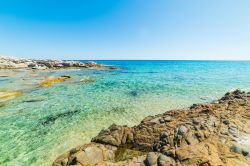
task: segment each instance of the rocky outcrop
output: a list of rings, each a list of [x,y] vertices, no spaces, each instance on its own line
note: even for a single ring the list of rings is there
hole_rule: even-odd
[[[51,60],[41,60],[27,59],[23,59],[14,57],[4,56],[0,56],[0,69],[15,69],[24,68],[36,70],[54,69],[67,68],[98,68],[108,70],[112,70],[117,69],[113,66],[107,66],[102,64],[98,64],[92,61],[84,63],[79,61],[71,61]]]
[[[132,127],[113,125],[106,129],[101,131],[97,136],[92,139],[91,143],[76,148],[64,154],[54,161],[53,166],[81,165],[110,165],[114,166],[127,165],[166,166],[173,166],[178,165],[189,166],[202,165],[200,166],[223,165],[250,165],[249,151],[250,147],[249,138],[250,140],[250,94],[237,90],[227,94],[218,101],[208,104],[193,104],[190,108],[183,110],[176,110],[168,111],[162,114],[147,117],[137,126]]]

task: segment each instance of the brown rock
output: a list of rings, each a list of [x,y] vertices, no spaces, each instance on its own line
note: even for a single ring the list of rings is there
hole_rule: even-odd
[[[209,104],[198,104],[194,105],[187,110],[173,110],[159,115],[146,117],[138,126],[130,127],[113,125],[108,128],[110,129],[102,130],[96,137],[92,139],[92,143],[81,148],[65,154],[65,156],[59,158],[53,163],[58,165],[83,164],[112,165],[116,166],[125,165],[160,165],[204,166],[219,165],[250,165],[249,152],[245,147],[250,145],[239,140],[246,139],[245,135],[250,135],[250,94],[238,91],[228,93],[217,102]],[[92,158],[93,155],[98,156]],[[86,151],[89,147],[91,149]]]
[[[157,154],[153,152],[149,152],[147,155],[145,163],[146,166],[157,166],[157,161],[158,155]]]
[[[160,154],[157,160],[157,162],[158,166],[175,166],[176,164],[174,159],[165,155],[161,154]]]

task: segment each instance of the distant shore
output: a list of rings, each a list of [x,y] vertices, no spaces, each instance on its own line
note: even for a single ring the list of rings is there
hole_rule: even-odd
[[[24,69],[41,70],[56,69],[75,68],[95,68],[111,70],[117,69],[116,67],[108,65],[100,64],[98,64],[92,61],[89,61],[84,63],[79,61],[59,60],[45,60],[25,59],[21,58],[6,56],[0,56],[0,69]]]
[[[250,146],[249,142],[250,134],[250,116],[249,112],[250,106],[250,94],[238,90],[228,93],[219,100],[210,104],[195,104],[188,109],[184,110],[172,110],[159,115],[146,117],[138,126],[132,127],[113,125],[106,129],[101,131],[97,136],[92,139],[91,143],[75,148],[59,157],[53,164],[53,166],[84,165],[107,165],[118,166],[125,165],[170,166],[181,165],[188,166],[192,165],[196,166],[219,165],[250,165]]]
[[[118,69],[115,66],[102,64],[98,64],[92,61],[85,62],[64,60],[44,60],[26,59],[14,57],[6,56],[0,56],[0,78],[6,78],[11,77],[17,73],[15,72],[21,73],[25,73],[25,71],[28,71],[28,79],[23,79],[26,84],[30,84],[29,88],[32,89],[39,87],[50,87],[57,83],[64,82],[64,81],[72,79],[72,77],[68,75],[54,76],[49,74],[45,77],[46,76],[41,76],[42,80],[36,84],[31,83],[37,78],[32,79],[35,74],[33,73],[44,72],[50,73],[56,70],[66,69],[64,70],[73,69],[84,68],[88,69],[107,70],[114,70]],[[10,100],[23,95],[24,89],[20,89],[16,90],[14,86],[10,89],[1,86],[0,91],[0,107],[3,106],[3,103]],[[93,78],[86,77],[80,80],[83,83],[87,83],[93,81]]]

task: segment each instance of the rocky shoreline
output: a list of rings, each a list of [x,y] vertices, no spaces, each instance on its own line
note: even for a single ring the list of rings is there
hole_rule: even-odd
[[[92,139],[91,143],[75,148],[57,158],[54,162],[52,166],[83,165],[96,165],[119,166],[132,165],[161,166],[175,166],[173,165],[194,166],[199,165],[203,166],[226,165],[250,165],[250,156],[249,152],[250,148],[250,94],[237,90],[226,94],[222,98],[215,102],[207,104],[195,104],[187,109],[169,111],[155,116],[148,116],[138,125],[133,127],[113,125],[106,129],[101,131],[97,136]]]
[[[117,69],[113,66],[109,66],[102,64],[98,64],[94,62],[91,61],[83,63],[84,62],[76,61],[56,60],[43,60],[27,59],[23,59],[14,57],[4,56],[0,56],[0,69],[22,69],[26,68],[27,69],[40,70],[53,69],[72,68],[100,68],[113,70],[111,69]]]
[[[55,76],[51,75],[44,76],[41,74],[41,80],[37,83],[33,83],[35,79],[39,78],[38,73],[51,73],[57,70],[62,70],[83,68],[97,70],[116,70],[117,68],[112,65],[98,64],[94,62],[90,61],[85,63],[78,61],[51,60],[45,60],[23,59],[14,57],[6,56],[0,56],[0,78],[10,78],[18,74],[18,72],[20,75],[18,80],[22,81],[26,84],[30,84],[29,88],[32,89],[38,88],[50,87],[57,83],[63,82],[74,78],[68,75]],[[0,87],[0,107],[4,105],[3,103],[23,95],[23,89],[19,89],[11,88],[11,89]],[[85,77],[80,80],[81,83],[85,83],[94,82],[93,78],[89,77]],[[24,73],[23,75],[20,73]]]

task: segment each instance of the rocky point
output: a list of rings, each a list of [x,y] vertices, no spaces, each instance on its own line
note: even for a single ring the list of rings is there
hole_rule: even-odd
[[[21,58],[6,56],[0,56],[0,69],[22,69],[24,68],[38,70],[54,69],[67,68],[96,68],[109,70],[113,70],[117,69],[117,68],[113,66],[109,66],[101,64],[97,64],[97,63],[91,61],[87,62],[74,61],[58,60],[45,60],[25,59]]]
[[[173,166],[177,165],[184,166],[211,166],[222,165],[236,166],[241,165],[245,166],[250,165],[249,151],[250,144],[248,140],[250,139],[250,94],[238,90],[225,94],[222,98],[215,102],[207,104],[194,104],[188,109],[168,111],[162,114],[147,117],[137,126],[132,127],[113,125],[106,129],[101,131],[90,143],[73,149],[57,158],[54,162],[52,166],[60,166],[77,165],[81,166],[88,165],[95,165],[120,166],[124,165],[169,166]]]

